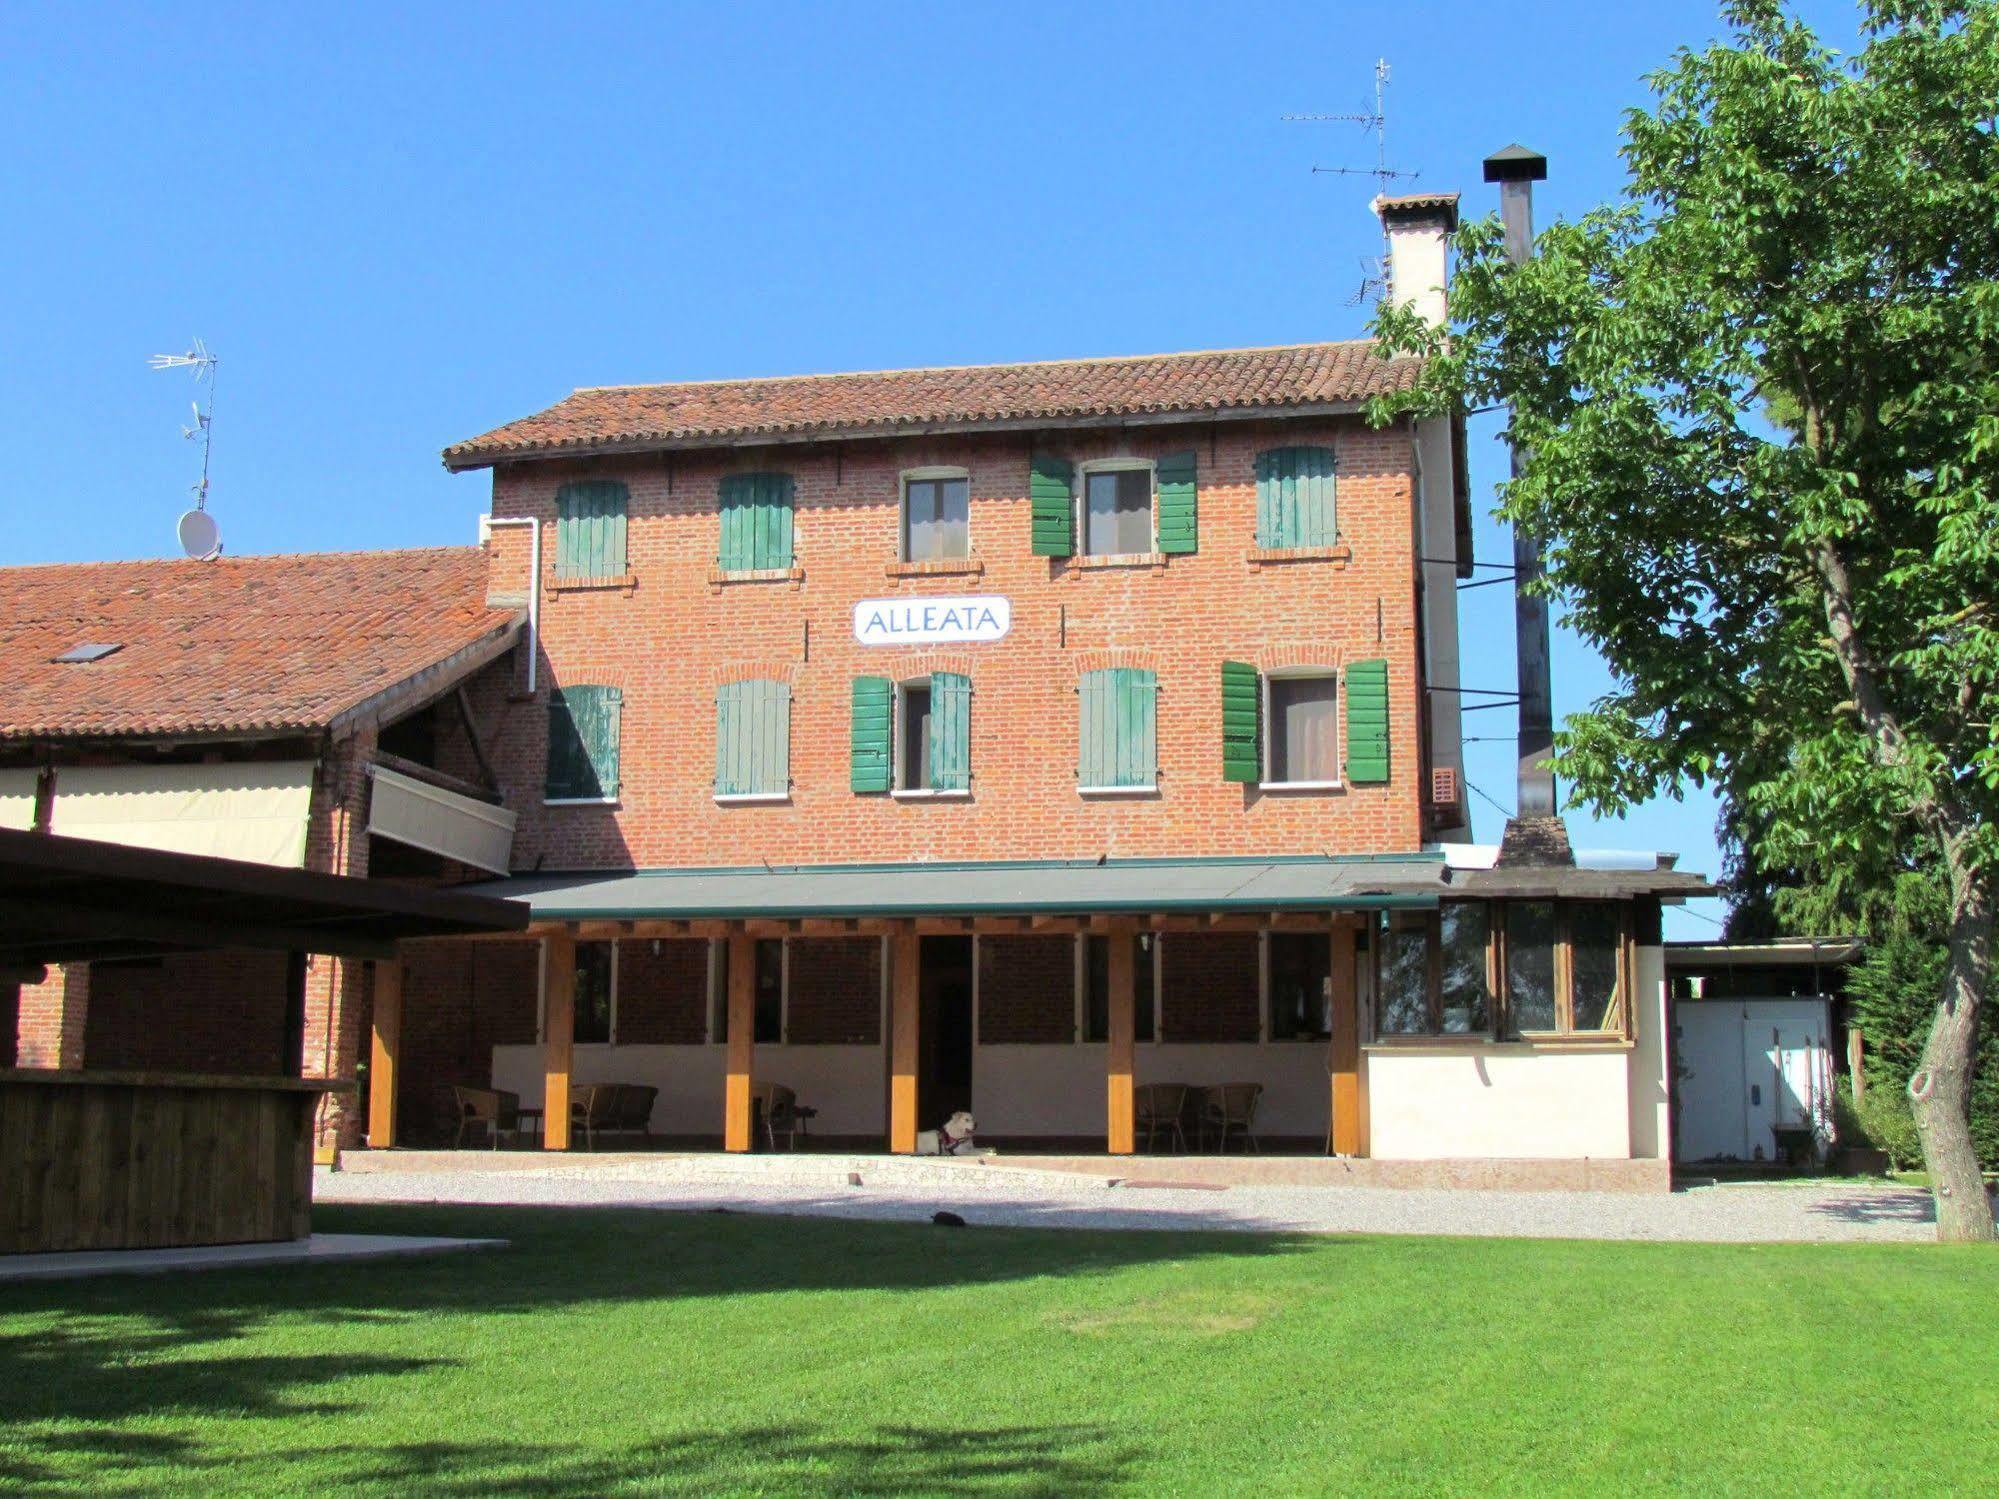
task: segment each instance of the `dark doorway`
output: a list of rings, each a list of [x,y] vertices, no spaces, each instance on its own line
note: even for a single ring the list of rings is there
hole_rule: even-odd
[[[972,974],[972,939],[968,937],[921,937],[919,1027],[918,1128],[935,1129],[954,1112],[971,1108],[973,1059]]]

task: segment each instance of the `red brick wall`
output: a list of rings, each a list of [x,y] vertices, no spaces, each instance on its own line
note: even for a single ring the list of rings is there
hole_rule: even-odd
[[[1036,1043],[1069,1043],[1075,1039],[1075,948],[1072,936],[990,936],[979,939],[979,1044]]]
[[[17,1057],[20,986],[16,983],[0,983],[0,1066],[11,1067],[17,1065]]]
[[[1252,933],[1166,934],[1161,939],[1161,1038],[1168,1042],[1253,1042],[1259,1039],[1261,1002],[1258,936]]]
[[[539,949],[533,942],[416,942],[405,947],[402,1072],[399,1081],[399,1144],[448,1142],[457,1124],[452,1085],[490,1086],[492,1047],[505,1044],[531,1044],[536,1040]]]
[[[194,954],[146,963],[92,963],[85,1054],[90,1068],[270,1076],[282,1073],[288,959],[284,953],[234,951]]]
[[[659,941],[656,955],[653,941],[621,941],[618,954],[617,1040],[621,1044],[700,1044],[706,1039],[709,945],[706,940],[680,939]]]
[[[833,939],[793,939],[790,950],[787,1040],[793,1044],[880,1044],[882,987],[881,942],[876,938],[837,938]]]
[[[631,488],[630,587],[543,591],[541,685],[604,684],[623,688],[622,789],[618,808],[542,807],[546,719],[539,703],[495,707],[502,775],[521,814],[516,867],[570,868],[897,860],[1400,851],[1420,846],[1416,591],[1409,437],[1351,421],[1317,420],[1243,427],[1150,429],[1129,434],[972,437],[756,451],[513,465],[495,475],[494,512],[551,519],[557,485],[580,475],[618,476]],[[1220,778],[1219,662],[1226,657],[1265,665],[1380,658],[1391,663],[1393,782],[1332,792],[1268,796]],[[1026,491],[1030,453],[1042,448],[1074,459],[1187,451],[1199,454],[1200,551],[1152,568],[1097,569],[1031,555]],[[944,664],[972,675],[972,797],[923,805],[848,790],[850,683],[857,674],[913,675]],[[1119,663],[1159,673],[1160,794],[1155,798],[1084,799],[1075,794],[1076,684],[1084,671]],[[1351,559],[1254,566],[1254,457],[1269,445],[1330,441],[1341,453],[1340,525]],[[741,675],[781,675],[793,684],[790,803],[719,807],[712,801],[715,685]],[[710,585],[719,534],[716,487],[726,472],[774,468],[794,475],[796,560],[804,581]],[[996,644],[907,653],[861,647],[852,639],[852,604],[866,597],[1001,593],[1013,600],[1013,632]],[[947,462],[970,470],[976,574],[899,578],[888,575],[897,554],[900,471]],[[524,588],[527,537],[504,530],[492,542],[494,592]],[[553,566],[553,527],[544,531],[544,577]],[[482,710],[504,692],[482,683]]]
[[[89,964],[50,965],[42,982],[20,986],[16,1022],[16,1065],[26,1068],[77,1069],[84,1067],[91,970]]]

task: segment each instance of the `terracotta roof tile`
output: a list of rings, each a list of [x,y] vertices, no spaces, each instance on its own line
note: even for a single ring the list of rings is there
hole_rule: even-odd
[[[965,430],[1001,424],[1258,410],[1354,402],[1411,385],[1418,369],[1415,360],[1382,358],[1371,339],[1279,347],[1031,363],[579,389],[550,408],[444,450],[444,465],[457,471],[514,458],[680,446],[735,439],[891,435],[904,430]]]
[[[485,604],[486,562],[479,548],[48,565],[0,569],[0,738],[291,733],[322,730],[350,708],[465,649],[513,627],[517,614]],[[52,658],[85,642],[119,645],[117,652],[86,664],[56,664]]]

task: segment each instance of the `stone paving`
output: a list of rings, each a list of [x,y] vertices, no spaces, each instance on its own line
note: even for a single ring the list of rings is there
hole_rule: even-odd
[[[1223,1162],[1210,1182],[1167,1185],[1049,1170],[999,1160],[983,1163],[874,1156],[631,1156],[563,1159],[467,1152],[400,1162],[395,1156],[353,1158],[349,1170],[318,1171],[314,1191],[321,1202],[422,1202],[754,1212],[923,1222],[942,1209],[975,1224],[1039,1227],[1364,1233],[1728,1242],[1921,1242],[1933,1239],[1933,1208],[1926,1192],[1890,1183],[1800,1182],[1700,1185],[1666,1194],[1402,1189],[1229,1183]]]

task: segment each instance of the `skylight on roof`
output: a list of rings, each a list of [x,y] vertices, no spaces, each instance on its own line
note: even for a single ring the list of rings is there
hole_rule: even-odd
[[[98,661],[122,649],[122,643],[81,643],[52,658],[55,664],[78,664]]]

